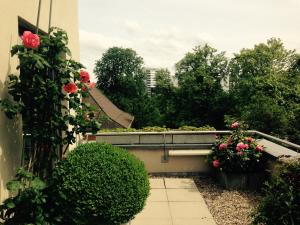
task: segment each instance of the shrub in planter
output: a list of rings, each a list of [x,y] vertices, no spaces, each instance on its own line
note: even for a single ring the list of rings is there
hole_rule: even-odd
[[[123,149],[106,144],[92,143],[87,143],[79,146],[68,155],[66,159],[60,162],[54,170],[51,183],[52,197],[56,203],[57,213],[52,217],[57,218],[61,215],[59,224],[94,225],[106,224],[115,225],[125,223],[132,219],[135,215],[143,209],[147,197],[149,193],[149,184],[148,175],[142,162],[135,157]]]
[[[258,225],[262,224],[269,225],[296,225],[300,224],[300,158],[289,159],[281,160],[275,169],[275,171],[270,181],[266,183],[266,185],[263,190],[265,195],[261,201],[256,211],[253,215],[253,224]]]
[[[227,188],[242,188],[242,189],[253,186],[256,187],[258,182],[263,183],[263,177],[261,173],[264,169],[264,160],[263,155],[264,147],[258,144],[256,140],[252,137],[246,136],[242,125],[236,122],[231,124],[232,134],[229,136],[221,137],[217,137],[216,143],[212,146],[212,153],[208,159],[209,163],[219,172],[218,174],[221,184]]]

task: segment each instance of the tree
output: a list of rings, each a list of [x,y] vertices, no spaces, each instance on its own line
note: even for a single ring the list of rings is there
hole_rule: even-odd
[[[220,53],[215,49],[207,45],[202,46],[198,46],[191,52],[187,53],[185,57],[176,64],[176,77],[178,80],[179,89],[177,103],[178,101],[178,126],[187,124],[188,125],[200,126],[209,124],[219,128],[223,127],[224,115],[227,111],[226,94],[222,87],[221,82],[225,77],[227,73],[227,69],[228,61],[223,52]]]
[[[127,112],[131,113],[135,116],[134,125],[136,127],[143,127],[155,123],[156,116],[158,112],[153,107],[146,90],[146,84],[145,80],[146,76],[143,66],[144,64],[143,60],[134,50],[127,48],[112,47],[105,52],[100,60],[97,61],[94,71],[98,79],[97,83],[97,87],[102,90],[107,97],[115,104],[123,110]]]
[[[176,93],[177,95],[176,89],[172,81],[171,74],[169,70],[167,69],[160,69],[156,71],[155,76],[156,85],[153,89],[152,96],[151,96],[159,112],[159,118],[156,125],[164,126],[169,127],[176,127]]]
[[[250,126],[250,128],[256,129],[284,137],[290,133],[295,133],[294,124],[297,119],[296,111],[300,102],[300,93],[299,55],[293,50],[287,50],[284,46],[280,39],[271,38],[266,44],[262,43],[254,46],[254,49],[244,49],[234,56],[230,62],[230,92],[232,107],[232,114],[246,121]]]

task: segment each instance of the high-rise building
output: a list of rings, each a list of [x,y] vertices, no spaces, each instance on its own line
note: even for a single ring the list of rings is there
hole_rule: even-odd
[[[156,87],[156,81],[155,77],[156,71],[160,70],[157,68],[145,68],[147,79],[146,77],[146,82],[148,94],[151,94],[151,90]]]

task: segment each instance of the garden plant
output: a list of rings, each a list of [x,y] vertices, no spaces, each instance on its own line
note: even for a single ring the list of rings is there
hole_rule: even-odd
[[[216,169],[220,171],[236,173],[244,173],[260,171],[264,165],[263,160],[263,155],[264,147],[258,144],[256,140],[252,136],[245,135],[245,131],[243,129],[244,125],[243,125],[238,122],[231,123],[232,134],[230,136],[220,137],[218,135],[216,142],[212,148],[212,153],[209,157],[209,161],[212,166]]]
[[[258,206],[256,211],[253,215],[253,224],[258,225],[262,224],[269,225],[295,225],[300,224],[300,157],[288,159],[284,158],[279,160],[279,162],[275,168],[271,180],[267,182],[263,190],[264,196]]]
[[[5,224],[47,224],[48,211],[44,207],[47,198],[45,190],[49,178],[56,163],[64,158],[70,145],[75,143],[77,135],[99,130],[100,125],[94,117],[93,109],[82,102],[81,98],[87,96],[89,91],[94,85],[90,80],[90,75],[83,69],[83,65],[71,59],[71,53],[67,46],[68,42],[67,34],[59,28],[52,28],[47,35],[41,35],[34,34],[29,31],[25,31],[22,37],[22,44],[13,46],[11,52],[11,56],[17,56],[19,60],[19,75],[9,74],[8,92],[11,96],[0,101],[0,106],[9,118],[19,122],[22,117],[23,131],[29,138],[29,147],[23,153],[23,169],[19,170],[15,180],[8,183],[7,188],[15,194],[6,200],[0,208],[1,216]]]
[[[108,144],[93,143],[89,143],[78,146],[74,151],[70,152],[66,160],[59,162],[53,173],[50,186],[50,194],[56,210],[52,218],[57,218],[58,224],[65,225],[65,224],[88,225],[117,225],[126,223],[132,219],[135,215],[143,209],[147,197],[149,193],[149,185],[148,174],[142,162],[133,155],[129,153],[125,150]]]

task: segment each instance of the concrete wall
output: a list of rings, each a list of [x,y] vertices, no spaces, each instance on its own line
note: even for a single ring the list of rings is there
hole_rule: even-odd
[[[14,73],[17,74],[16,67],[18,64],[18,60],[16,57],[12,58],[10,56],[10,50],[12,46],[21,42],[18,33],[18,17],[20,17],[32,24],[35,25],[37,16],[38,6],[38,0],[0,0],[0,32],[1,36],[0,47],[0,99],[7,98],[7,84],[8,74]],[[21,117],[13,121],[8,120],[2,111],[0,111],[0,202],[8,196],[8,193],[5,189],[5,185],[9,180],[13,178],[16,170],[20,166],[21,152],[22,146]],[[53,0],[52,26],[60,27],[67,31],[70,40],[69,46],[73,55],[72,58],[79,61],[79,46],[78,23],[78,17],[77,0]],[[40,28],[44,31],[48,32],[48,24],[50,0],[43,0],[42,2],[40,22]]]
[[[95,135],[95,141],[101,143],[103,142],[108,143],[125,148],[144,162],[146,168],[149,173],[204,173],[209,172],[209,167],[206,161],[207,157],[211,148],[211,144],[215,142],[215,132],[205,132],[171,131],[169,132],[141,132],[99,133]],[[181,153],[185,152],[184,154],[174,155],[170,154],[170,150],[175,150],[175,152]],[[198,150],[197,154],[195,154],[195,150]],[[192,153],[187,155],[186,152]]]

